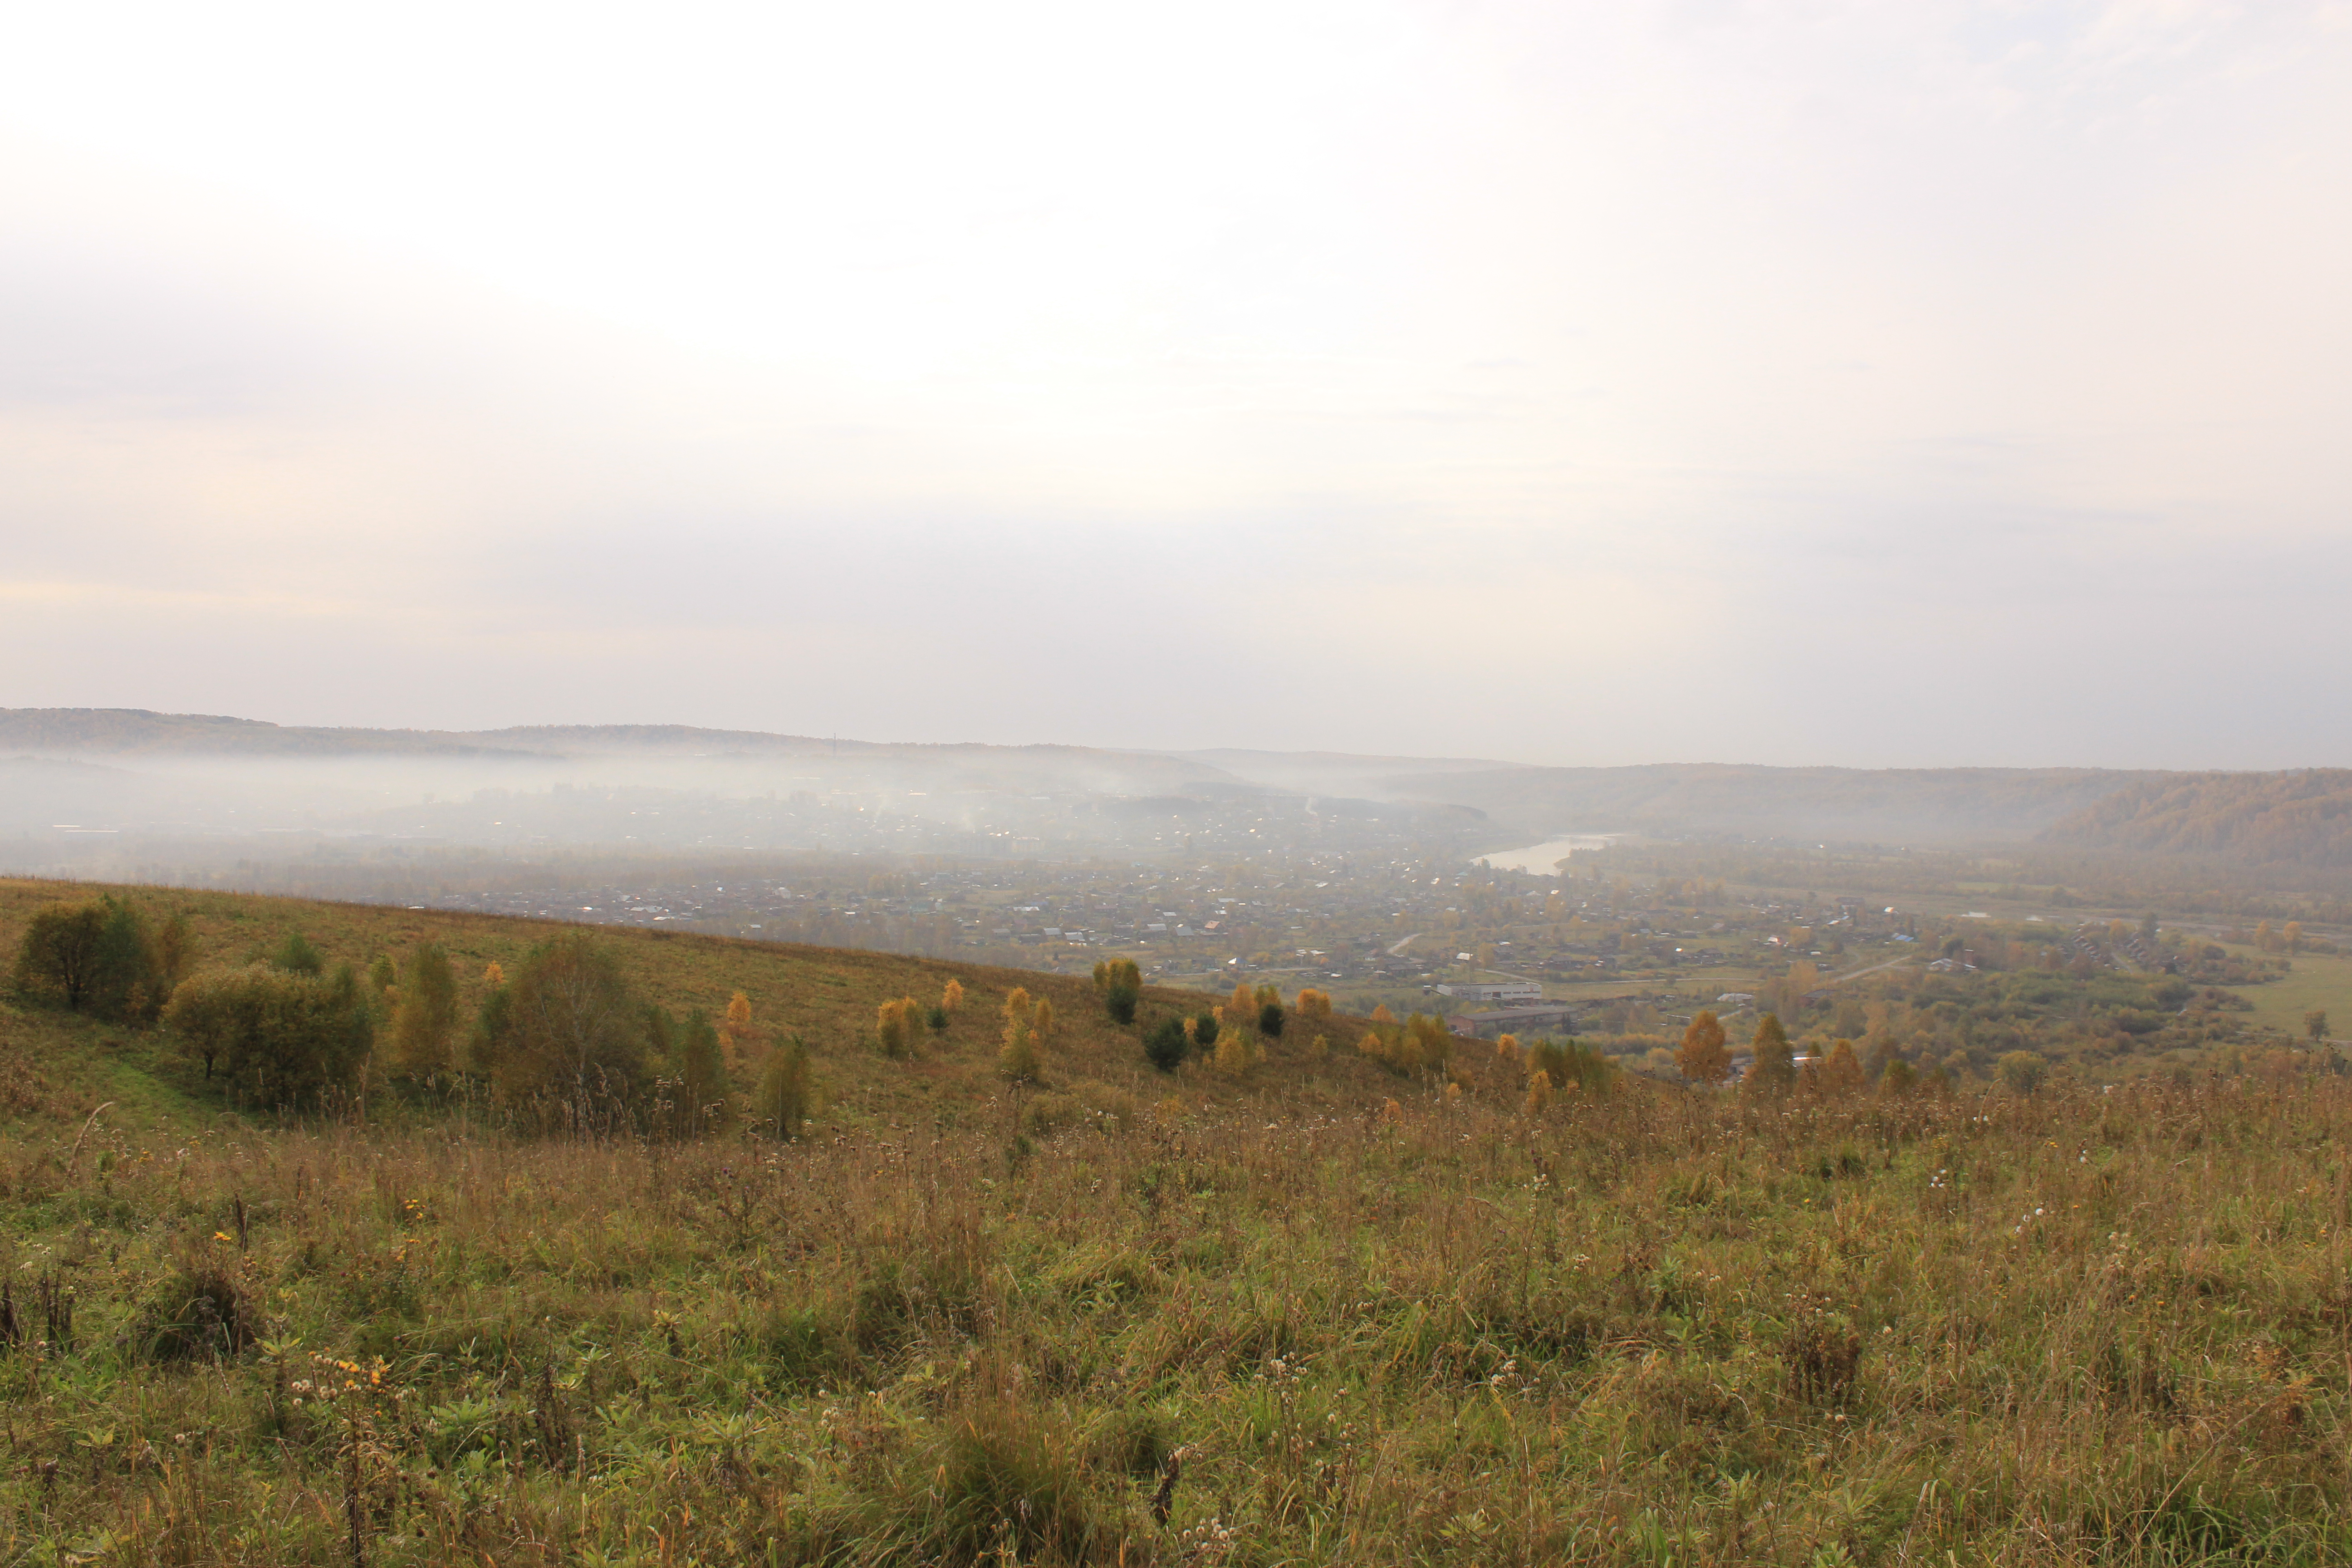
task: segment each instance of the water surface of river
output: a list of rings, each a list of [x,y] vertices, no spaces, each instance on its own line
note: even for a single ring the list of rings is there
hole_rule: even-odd
[[[1521,848],[1496,852],[1481,858],[1480,863],[1497,869],[1510,869],[1538,875],[1557,875],[1557,862],[1578,851],[1602,848],[1626,836],[1622,834],[1571,834]]]

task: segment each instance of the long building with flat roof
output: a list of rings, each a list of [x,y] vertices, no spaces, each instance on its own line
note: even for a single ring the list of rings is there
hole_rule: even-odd
[[[1446,1022],[1449,1031],[1458,1037],[1472,1038],[1519,1033],[1524,1030],[1557,1030],[1564,1033],[1573,1030],[1578,1008],[1568,1004],[1549,1004],[1465,1013],[1447,1016]]]
[[[1483,1005],[1501,1003],[1540,1002],[1545,999],[1541,984],[1524,981],[1508,981],[1497,983],[1457,983],[1441,984],[1435,986],[1437,994],[1465,1002]]]

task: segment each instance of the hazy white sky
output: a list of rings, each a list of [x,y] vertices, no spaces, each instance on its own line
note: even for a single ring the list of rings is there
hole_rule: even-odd
[[[2352,663],[2334,645],[2352,563],[2352,4],[1841,3],[662,5],[11,5],[0,93],[0,705],[129,705],[313,722],[684,721],[875,737],[1463,752],[1546,761],[2352,764]]]

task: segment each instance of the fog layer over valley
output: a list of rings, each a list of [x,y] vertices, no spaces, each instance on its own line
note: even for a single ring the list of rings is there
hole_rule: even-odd
[[[796,852],[999,858],[1364,850],[1409,845],[1462,858],[1595,833],[1645,839],[1796,840],[1951,847],[2032,843],[2305,867],[2352,864],[2352,841],[2340,842],[2352,773],[2182,773],[2078,768],[1870,770],[1686,763],[1608,768],[1527,767],[1496,761],[1253,751],[1136,752],[1063,746],[919,745],[666,726],[520,727],[470,732],[284,727],[236,719],[115,710],[0,710],[0,868],[167,880],[283,865],[386,867],[453,853],[528,858],[569,852],[730,856]]]
[[[239,720],[113,710],[0,710],[0,869],[51,877],[231,889],[905,952],[1066,972],[1117,950],[1161,977],[1248,973],[1339,986],[1367,1006],[1453,981],[1637,987],[1613,998],[1664,1001],[1673,983],[1746,990],[1782,900],[1803,912],[1832,889],[1849,904],[2076,921],[2080,909],[2342,919],[2352,774],[2164,773],[2084,769],[1848,770],[1699,764],[1542,769],[1491,761],[1251,751],[1125,752],[1057,746],[914,745],[662,726],[529,727],[466,733],[281,727]],[[1746,887],[1759,935],[1706,922],[1651,932],[1616,901],[1674,886]],[[1465,912],[1476,888],[1534,910],[1481,922]]]
[[[1373,782],[1362,759],[1276,759],[1285,784],[1269,786],[1196,757],[1060,747],[914,746],[663,727],[528,729],[461,735],[368,731],[308,731],[163,715],[18,711],[1,715],[0,766],[0,865],[18,871],[163,880],[264,877],[272,867],[362,868],[343,896],[371,897],[371,877],[400,881],[399,867],[453,855],[528,859],[562,853],[734,856],[785,852],[979,858],[1255,852],[1311,839],[1338,847],[1432,836],[1464,853],[1512,841],[1517,831],[1443,802],[1318,793],[1296,787],[1321,773],[1359,788]]]

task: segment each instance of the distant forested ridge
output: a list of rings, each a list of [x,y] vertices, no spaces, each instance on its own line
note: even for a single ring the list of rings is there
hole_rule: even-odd
[[[148,754],[192,754],[302,758],[376,754],[429,754],[463,757],[521,756],[532,752],[509,742],[488,742],[485,737],[427,731],[287,726],[228,716],[173,714],[128,709],[0,709],[0,754],[22,753],[43,756],[133,756]]]
[[[945,766],[992,766],[1020,770],[1001,782],[1016,788],[1069,787],[1074,772],[1126,790],[1176,788],[1197,783],[1237,783],[1221,768],[1182,756],[1068,745],[891,742],[660,724],[522,726],[472,731],[284,725],[229,716],[163,713],[142,709],[0,709],[0,758],[75,759],[193,756],[289,759],[404,756],[458,761],[551,763],[587,757],[862,759]]]
[[[2041,836],[2044,843],[2167,855],[2207,857],[2249,864],[2297,864],[2307,867],[2352,867],[2352,769],[2311,769],[2288,772],[2146,775],[2063,817]]]

